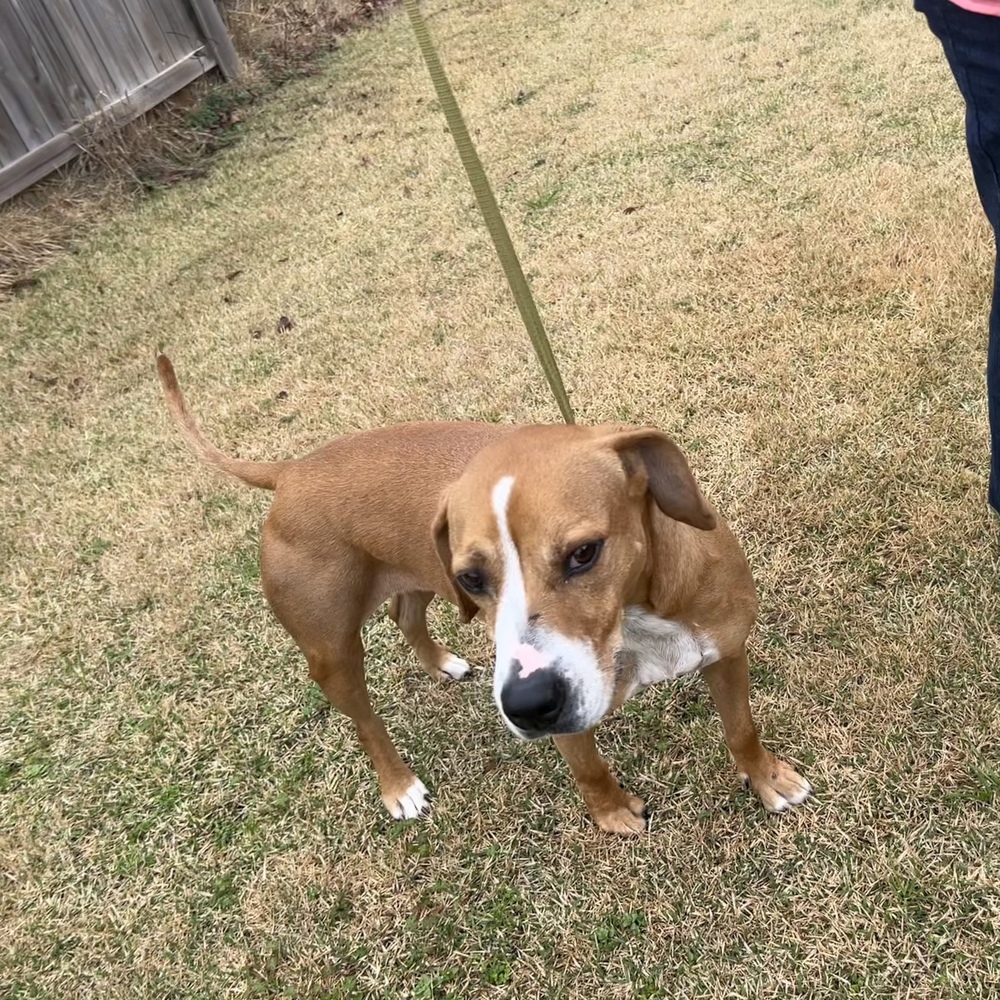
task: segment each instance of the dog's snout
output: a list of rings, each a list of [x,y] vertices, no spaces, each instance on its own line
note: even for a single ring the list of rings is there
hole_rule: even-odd
[[[567,684],[560,672],[550,667],[530,673],[527,677],[513,676],[504,686],[501,692],[501,707],[508,720],[525,734],[543,734],[552,730],[557,724],[567,701]]]

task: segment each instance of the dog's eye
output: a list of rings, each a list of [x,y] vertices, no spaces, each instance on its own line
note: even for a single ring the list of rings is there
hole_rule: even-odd
[[[470,594],[475,595],[484,593],[486,588],[486,577],[482,572],[475,570],[470,570],[457,575],[456,580],[463,590]]]
[[[585,572],[591,569],[597,562],[603,547],[603,541],[597,540],[582,545],[573,550],[566,561],[566,571],[569,576]]]

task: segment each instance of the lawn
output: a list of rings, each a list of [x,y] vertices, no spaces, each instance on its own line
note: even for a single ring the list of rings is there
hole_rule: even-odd
[[[466,1],[428,6],[429,22],[528,273],[580,420],[654,424],[674,435],[749,552],[763,607],[752,641],[753,705],[767,745],[798,763],[816,796],[794,814],[772,818],[737,784],[706,689],[697,679],[645,692],[602,728],[599,739],[624,783],[654,809],[650,834],[628,841],[595,830],[554,747],[513,741],[492,705],[488,639],[441,605],[433,628],[477,668],[471,683],[433,685],[382,612],[367,627],[369,686],[394,740],[436,797],[426,822],[390,821],[348,722],[329,711],[260,593],[256,544],[268,497],[199,466],[166,416],[154,375],[154,348],[169,350],[192,406],[219,445],[253,459],[299,455],[336,434],[412,418],[557,421],[401,10],[347,40],[316,77],[291,83],[239,125],[245,134],[204,179],[166,190],[108,223],[0,309],[0,996],[15,998],[533,998],[994,997],[1000,989],[1000,600],[1000,527],[985,509],[986,423],[983,376],[991,249],[964,150],[959,99],[936,42],[907,4],[873,0],[646,2]]]

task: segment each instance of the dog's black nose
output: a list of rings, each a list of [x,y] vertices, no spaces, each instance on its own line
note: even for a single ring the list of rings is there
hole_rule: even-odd
[[[533,672],[525,678],[513,677],[507,681],[501,692],[501,706],[505,715],[514,726],[526,733],[542,734],[550,731],[560,717],[566,701],[567,687],[562,675],[554,669],[544,669]]]

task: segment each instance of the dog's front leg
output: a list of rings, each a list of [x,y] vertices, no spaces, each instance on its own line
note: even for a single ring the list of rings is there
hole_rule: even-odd
[[[722,721],[725,740],[743,780],[760,798],[769,812],[781,812],[804,801],[810,793],[810,785],[790,766],[764,749],[760,742],[749,704],[749,666],[745,650],[738,654],[719,661],[704,670],[704,676]]]
[[[647,830],[645,803],[639,798],[629,795],[622,789],[597,749],[593,729],[582,733],[553,737],[555,744],[568,764],[589,811],[598,826],[604,831],[627,835],[639,834]]]

